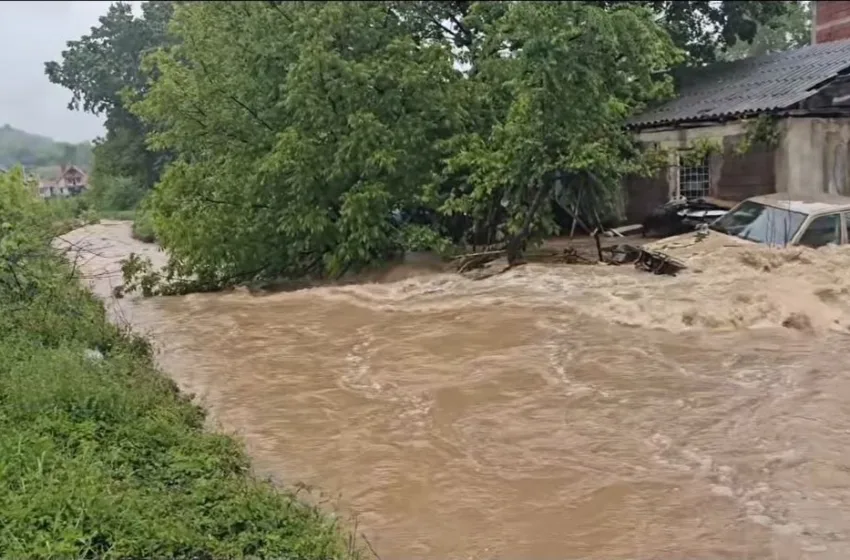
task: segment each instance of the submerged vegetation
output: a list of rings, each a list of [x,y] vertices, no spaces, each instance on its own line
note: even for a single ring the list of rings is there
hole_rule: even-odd
[[[102,304],[83,288],[72,268],[51,245],[54,233],[52,209],[36,198],[19,171],[0,175],[0,444],[0,552],[4,558],[231,558],[250,557],[316,559],[343,558],[353,554],[335,524],[316,510],[252,477],[243,450],[229,437],[204,432],[204,413],[179,394],[175,386],[155,369],[147,344],[107,322]]]
[[[513,261],[543,236],[555,232],[575,212],[592,227],[618,219],[624,205],[620,183],[623,175],[652,173],[660,158],[643,152],[623,125],[633,113],[672,94],[671,68],[711,61],[737,43],[752,41],[763,23],[787,13],[788,2],[379,2],[146,2],[139,17],[125,4],[115,4],[92,33],[70,44],[60,63],[47,64],[49,79],[72,90],[74,106],[107,116],[107,137],[96,149],[94,183],[130,191],[127,196],[107,195],[102,200],[144,201],[157,239],[169,254],[174,275],[197,278],[203,286],[277,278],[339,276],[409,250],[447,251],[468,246],[501,246]]]

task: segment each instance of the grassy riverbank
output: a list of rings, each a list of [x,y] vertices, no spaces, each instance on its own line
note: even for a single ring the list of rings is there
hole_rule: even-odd
[[[173,383],[156,370],[147,345],[107,322],[102,305],[81,284],[61,257],[50,249],[50,214],[14,176],[0,176],[0,377],[0,537],[0,556],[7,558],[222,558],[259,557],[325,559],[351,556],[339,529],[328,517],[251,476],[248,462],[240,446],[230,438],[203,431],[204,413],[179,394]]]

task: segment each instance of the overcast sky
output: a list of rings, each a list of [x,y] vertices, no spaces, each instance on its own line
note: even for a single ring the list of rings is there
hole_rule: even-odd
[[[44,73],[44,62],[59,59],[67,41],[77,39],[98,24],[98,17],[106,13],[110,1],[5,1],[0,3],[0,94],[0,126],[7,123],[17,128],[68,142],[91,140],[103,133],[102,120],[92,115],[66,109],[71,94],[68,90],[50,83]]]

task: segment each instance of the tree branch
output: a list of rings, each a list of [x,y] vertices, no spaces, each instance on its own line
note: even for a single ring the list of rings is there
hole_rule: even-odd
[[[230,206],[243,206],[243,204],[236,203],[205,197],[199,197],[199,200],[213,204],[225,205]],[[273,209],[269,206],[255,203],[249,203],[248,206],[255,209],[264,209],[269,210]]]
[[[242,102],[232,94],[228,94],[229,98],[240,106],[244,109],[250,114],[261,124],[271,132],[275,132],[275,129],[265,121],[253,110],[244,103]]]

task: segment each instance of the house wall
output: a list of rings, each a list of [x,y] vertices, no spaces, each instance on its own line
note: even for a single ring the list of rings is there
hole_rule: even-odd
[[[850,118],[798,118],[786,120],[783,124],[782,140],[777,150],[777,191],[795,194],[816,193],[830,193],[850,196]]]
[[[709,160],[709,194],[714,197],[735,201],[739,201],[752,196],[774,192],[776,180],[776,154],[774,150],[753,149],[742,155],[735,154],[735,148],[745,134],[745,128],[739,121],[704,127],[642,131],[638,136],[642,142],[656,144],[661,148],[670,150],[685,149],[693,145],[694,141],[702,139],[720,142],[723,147],[723,153],[712,155]],[[676,159],[673,155],[666,170],[651,178],[632,177],[625,181],[626,207],[626,219],[631,222],[641,222],[655,207],[666,202],[677,193],[678,169]]]
[[[812,28],[812,44],[850,39],[850,1],[830,0],[832,1],[815,1],[811,3],[814,24]]]

